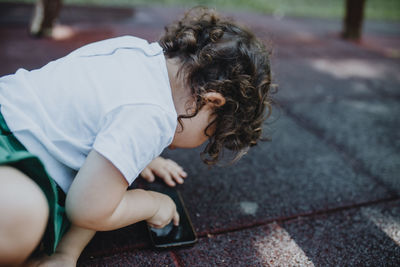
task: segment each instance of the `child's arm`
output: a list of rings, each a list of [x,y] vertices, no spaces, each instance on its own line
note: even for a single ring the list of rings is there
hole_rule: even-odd
[[[120,228],[140,221],[145,220],[151,225],[157,227],[163,227],[173,220],[176,226],[179,222],[179,217],[173,200],[164,194],[139,189],[127,191],[128,183],[118,169],[109,161],[93,149],[89,154],[84,164],[75,178],[68,192],[66,202],[66,211],[69,218],[73,224],[85,228],[102,231],[112,230]]]
[[[181,166],[180,166],[175,162],[169,159],[165,159],[161,157],[156,157],[141,173],[142,177],[149,182],[153,182],[155,179],[155,175],[159,176],[167,184],[172,187],[176,185],[175,181],[181,185],[184,181],[183,179],[187,177],[186,173]]]

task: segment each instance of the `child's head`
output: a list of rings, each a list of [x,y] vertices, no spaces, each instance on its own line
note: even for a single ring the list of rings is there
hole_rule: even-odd
[[[246,152],[249,147],[254,146],[261,137],[263,121],[269,116],[271,108],[271,102],[268,96],[271,82],[271,76],[269,58],[270,53],[266,51],[264,45],[249,31],[229,20],[221,18],[214,12],[204,8],[195,8],[188,12],[183,19],[166,27],[166,32],[159,42],[168,58],[178,58],[182,64],[181,70],[184,74],[184,79],[196,101],[196,111],[189,116],[180,115],[179,119],[183,118],[194,117],[205,104],[204,95],[209,92],[216,92],[222,94],[225,99],[225,104],[216,108],[214,112],[216,116],[214,121],[207,126],[215,128],[214,134],[210,137],[209,142],[202,155],[204,163],[213,164],[217,162],[222,151],[226,148],[233,151],[238,158]],[[203,156],[208,153],[208,158]],[[268,108],[268,114],[264,111]]]

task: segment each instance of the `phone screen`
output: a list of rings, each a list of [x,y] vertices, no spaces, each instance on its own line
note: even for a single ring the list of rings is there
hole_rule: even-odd
[[[158,248],[165,248],[177,246],[191,245],[197,242],[197,237],[193,227],[190,219],[184,206],[182,198],[179,192],[174,188],[169,187],[161,182],[156,181],[147,185],[146,189],[159,192],[168,195],[175,203],[180,217],[180,221],[179,226],[174,226],[172,222],[168,225],[163,228],[159,229],[153,228],[148,226],[150,237],[154,246]]]

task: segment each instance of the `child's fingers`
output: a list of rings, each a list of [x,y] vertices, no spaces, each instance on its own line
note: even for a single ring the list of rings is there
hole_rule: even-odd
[[[154,182],[155,178],[154,174],[153,173],[149,168],[145,168],[141,173],[141,176],[146,180],[149,182]]]
[[[173,219],[173,223],[176,227],[177,226],[179,225],[180,218],[179,213],[175,210],[174,216]]]
[[[176,181],[180,183],[183,183],[183,179],[181,178],[185,178],[187,177],[187,173],[183,171],[183,169],[179,166],[169,165],[168,168],[168,170]]]
[[[178,169],[175,166],[171,166],[171,165],[167,167],[167,170],[174,180],[180,184],[182,184],[184,182],[182,178],[181,174]]]
[[[176,184],[173,180],[171,176],[169,174],[168,176],[164,178],[164,180],[169,186],[174,187]]]
[[[171,165],[179,166],[176,162],[170,159],[165,159],[166,162]]]
[[[187,176],[187,174],[181,167],[177,168],[176,167],[173,169],[174,173],[175,173],[181,177],[182,178],[186,178]]]
[[[170,167],[176,171],[184,178],[188,175],[187,174],[180,165],[179,166],[176,162],[169,159],[165,160],[169,163]]]
[[[172,187],[174,187],[176,185],[171,175],[167,170],[164,170],[159,174],[162,179],[163,179],[166,184]]]
[[[178,165],[175,161],[168,159],[162,159],[162,161],[161,168],[154,169],[154,170],[159,177],[163,179],[166,184],[172,187],[174,187],[177,183],[181,184],[185,181],[182,179],[187,177],[187,173],[184,171],[182,167]]]
[[[184,182],[184,181],[181,176],[180,173],[179,174],[176,170],[175,172],[172,172],[171,174],[175,181],[179,183],[179,184],[183,184]]]
[[[181,176],[181,177],[186,178],[187,177],[187,173],[182,169],[178,171]]]

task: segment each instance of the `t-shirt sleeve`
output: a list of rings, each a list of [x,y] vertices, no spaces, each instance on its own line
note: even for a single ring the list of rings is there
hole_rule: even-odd
[[[156,105],[126,105],[113,110],[107,114],[100,125],[100,129],[94,141],[93,148],[99,153],[109,160],[123,175],[130,185],[144,168],[156,157],[171,143],[174,135],[176,124],[176,118]]]

